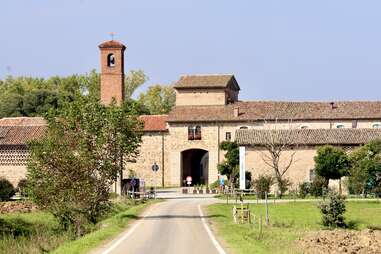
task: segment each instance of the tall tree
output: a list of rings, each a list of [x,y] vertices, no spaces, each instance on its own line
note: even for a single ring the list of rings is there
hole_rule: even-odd
[[[172,108],[174,106],[176,97],[175,92],[172,86],[159,85],[150,86],[145,93],[141,93],[139,97],[138,101],[143,105],[149,110],[150,114],[165,114],[169,112]]]
[[[74,228],[78,236],[85,233],[86,224],[96,222],[109,206],[109,190],[122,168],[122,155],[125,160],[130,160],[137,156],[142,134],[142,124],[137,117],[137,110],[133,104],[123,104],[121,108],[115,105],[107,106],[101,105],[95,97],[80,97],[73,102],[66,103],[56,112],[52,112],[47,116],[48,126],[42,139],[33,141],[30,145],[31,155],[27,178],[29,185],[29,195],[40,207],[47,210],[57,217],[62,225],[67,228]]]
[[[134,92],[142,85],[148,80],[148,76],[141,70],[131,70],[128,74],[125,79],[125,95],[127,99],[131,99]]]

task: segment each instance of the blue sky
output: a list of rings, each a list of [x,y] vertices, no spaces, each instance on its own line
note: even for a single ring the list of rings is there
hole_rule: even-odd
[[[177,80],[181,74],[218,73],[234,73],[241,87],[241,100],[381,100],[381,1],[377,0],[277,0],[159,0],[101,0],[2,0],[0,7],[0,79],[8,75],[45,77],[89,72],[92,68],[99,69],[99,55],[97,44],[110,38],[110,32],[115,32],[115,38],[126,44],[126,69],[143,69],[150,78],[143,89],[152,84],[169,84]]]

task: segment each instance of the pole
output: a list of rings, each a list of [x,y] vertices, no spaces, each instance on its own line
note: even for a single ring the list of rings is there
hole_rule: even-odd
[[[157,185],[157,170],[155,170],[154,185],[154,199],[156,199],[156,195],[157,195],[156,191]]]
[[[269,220],[268,207],[268,201],[267,192],[265,192],[265,201],[266,215],[266,226],[270,225],[269,224]]]

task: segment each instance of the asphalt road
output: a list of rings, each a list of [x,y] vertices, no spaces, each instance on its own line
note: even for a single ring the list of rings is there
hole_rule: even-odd
[[[199,205],[205,204],[212,201],[207,199],[187,198],[189,199],[174,199],[165,201],[154,205],[151,209],[147,210],[137,222],[131,225],[127,231],[122,234],[115,240],[98,250],[96,253],[109,254],[196,254],[222,254],[224,252],[211,234],[211,232],[208,233],[209,228],[205,226],[203,221],[207,219],[199,209]]]

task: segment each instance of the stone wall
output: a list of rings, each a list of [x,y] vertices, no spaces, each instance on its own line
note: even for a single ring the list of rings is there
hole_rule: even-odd
[[[222,89],[183,89],[179,90],[176,90],[176,105],[179,106],[205,105],[225,105],[226,103],[226,94],[224,90]]]

